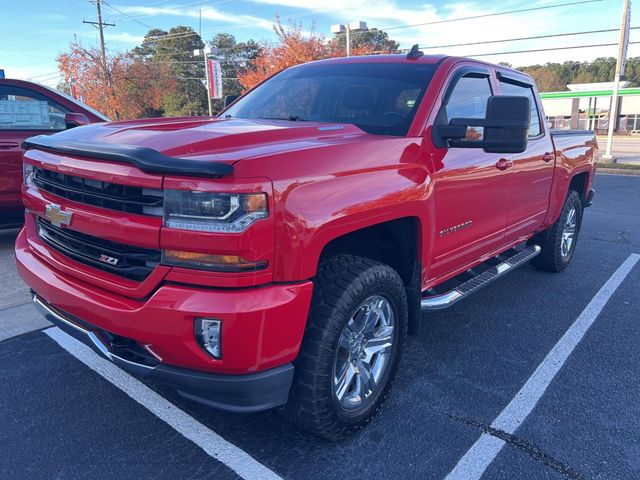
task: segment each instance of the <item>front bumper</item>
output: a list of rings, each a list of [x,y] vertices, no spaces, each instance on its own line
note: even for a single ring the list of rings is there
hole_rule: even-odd
[[[45,318],[65,332],[87,345],[100,355],[130,373],[146,378],[152,379],[176,387],[179,393],[187,398],[224,410],[238,412],[254,412],[268,409],[286,403],[293,377],[294,367],[289,364],[257,373],[241,375],[219,375],[172,367],[158,362],[139,360],[144,356],[139,356],[137,361],[125,356],[131,357],[130,352],[125,351],[121,354],[118,346],[114,346],[98,329],[93,329],[87,323],[53,307],[34,293],[32,297],[34,303]]]
[[[184,395],[219,408],[236,411],[256,411],[286,402],[293,373],[291,363],[297,356],[304,332],[312,291],[312,282],[238,289],[219,289],[164,283],[146,298],[133,299],[100,288],[58,270],[32,248],[24,230],[17,237],[15,250],[18,272],[34,292],[36,304],[51,321],[124,369],[173,385]],[[213,359],[195,341],[194,320],[197,316],[222,320],[222,359]],[[129,342],[138,350],[131,355],[119,355],[119,345],[109,345],[114,338],[116,343]]]

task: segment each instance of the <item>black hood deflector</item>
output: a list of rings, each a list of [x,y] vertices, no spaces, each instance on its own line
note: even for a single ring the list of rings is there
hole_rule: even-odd
[[[149,173],[170,174],[205,177],[220,177],[229,175],[233,173],[234,167],[225,163],[172,157],[167,156],[151,148],[98,142],[87,143],[71,141],[61,138],[57,140],[56,136],[39,135],[25,139],[22,145],[23,149],[36,149],[59,153],[75,155],[90,158],[132,164],[144,172]]]

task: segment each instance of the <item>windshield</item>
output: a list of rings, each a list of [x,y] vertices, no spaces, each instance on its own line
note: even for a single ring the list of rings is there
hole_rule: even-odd
[[[294,121],[311,121],[353,124],[370,134],[405,136],[424,93],[437,67],[429,64],[367,63],[315,63],[300,66],[283,71],[253,90],[222,114],[222,118],[275,119]]]

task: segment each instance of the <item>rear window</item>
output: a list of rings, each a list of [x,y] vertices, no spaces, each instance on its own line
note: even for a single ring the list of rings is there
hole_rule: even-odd
[[[304,65],[286,70],[273,77],[241,99],[224,113],[223,117],[258,119],[275,119],[293,121],[311,121],[352,124],[371,134],[402,136],[406,135],[424,93],[432,78],[437,65],[417,64],[366,63],[333,64],[322,63]]]

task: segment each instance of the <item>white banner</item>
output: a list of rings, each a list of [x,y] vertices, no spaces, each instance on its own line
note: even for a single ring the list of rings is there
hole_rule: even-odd
[[[223,99],[222,82],[222,74],[220,62],[210,58],[207,58],[207,65],[209,81],[209,87],[210,97],[213,99]]]

